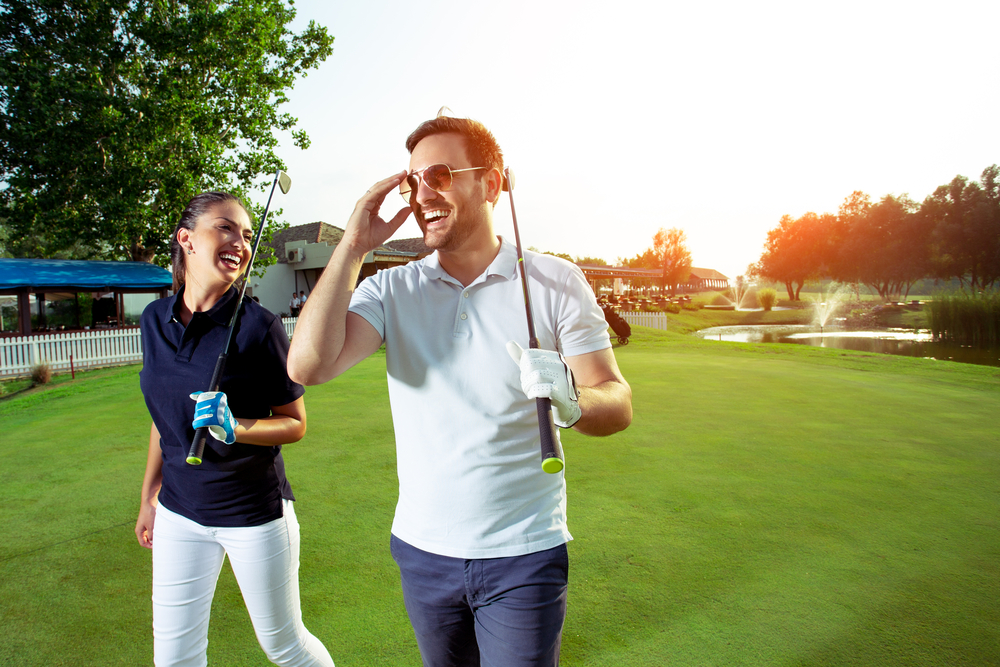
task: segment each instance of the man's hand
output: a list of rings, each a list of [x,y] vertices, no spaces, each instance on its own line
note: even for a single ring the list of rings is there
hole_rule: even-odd
[[[387,221],[378,216],[380,208],[387,195],[397,188],[406,176],[406,170],[374,184],[359,200],[347,224],[341,243],[352,249],[358,254],[365,254],[378,247],[388,240],[405,221],[412,210],[409,206],[402,207],[391,220]]]
[[[193,400],[197,401],[192,426],[196,429],[203,427],[208,428],[212,436],[228,445],[236,441],[235,431],[238,424],[229,409],[227,395],[223,392],[195,392],[189,395]]]
[[[553,419],[555,424],[563,428],[570,428],[580,420],[582,413],[578,400],[579,395],[572,372],[563,357],[556,351],[533,349],[524,350],[513,340],[507,343],[507,351],[521,370],[520,378],[522,389],[529,398],[549,398],[553,408]]]

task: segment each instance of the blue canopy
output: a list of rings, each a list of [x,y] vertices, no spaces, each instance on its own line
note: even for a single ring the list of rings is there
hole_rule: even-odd
[[[166,269],[145,262],[127,262],[39,259],[0,259],[0,291],[22,290],[27,287],[28,291],[35,292],[58,289],[62,291],[158,291],[172,286],[172,273]]]

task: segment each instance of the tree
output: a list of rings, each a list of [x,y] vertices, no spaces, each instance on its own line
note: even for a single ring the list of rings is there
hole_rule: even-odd
[[[204,0],[8,0],[3,4],[0,43],[0,205],[4,211],[10,252],[19,255],[168,261],[169,235],[183,206],[195,193],[215,188],[245,196],[259,176],[285,166],[273,151],[278,144],[273,130],[291,131],[296,146],[307,148],[310,140],[288,113],[278,113],[297,77],[318,66],[332,51],[332,38],[313,22],[299,35],[286,29],[296,12],[281,0],[251,0],[229,3]]]
[[[979,183],[969,181],[965,177],[957,176],[947,185],[940,186],[920,206],[919,214],[932,229],[935,274],[940,278],[958,278],[963,286],[977,293],[995,284],[1000,278],[1000,168],[995,164],[984,170]]]
[[[686,246],[686,235],[684,231],[678,228],[671,228],[667,230],[660,228],[654,236],[653,253],[659,266],[662,270],[661,281],[663,287],[669,286],[672,292],[676,290],[677,286],[687,282],[692,265],[691,253]]]
[[[887,195],[878,203],[872,204],[865,198],[862,206],[855,197],[856,193],[842,204],[833,244],[835,248],[831,274],[840,281],[865,284],[887,301],[905,298],[914,282],[926,276],[929,269],[929,232],[922,219],[916,215],[917,205],[907,195],[897,196]]]
[[[785,284],[789,300],[799,300],[799,294],[806,281],[822,274],[828,261],[830,233],[833,227],[833,216],[826,214],[820,215],[810,212],[796,219],[784,214],[776,228],[768,231],[763,253],[757,263],[748,268],[748,273],[754,276]]]

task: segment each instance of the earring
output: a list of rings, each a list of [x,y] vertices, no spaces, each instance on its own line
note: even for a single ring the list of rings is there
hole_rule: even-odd
[[[193,247],[189,247],[187,250],[187,254],[189,255],[194,254],[194,252]]]

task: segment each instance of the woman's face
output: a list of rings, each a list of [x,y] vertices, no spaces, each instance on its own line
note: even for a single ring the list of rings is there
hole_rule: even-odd
[[[253,230],[247,213],[237,202],[220,202],[212,205],[196,222],[194,230],[180,229],[177,237],[185,252],[192,250],[185,258],[186,264],[185,273],[188,278],[202,284],[218,281],[230,284],[236,281],[248,266],[251,254]]]

